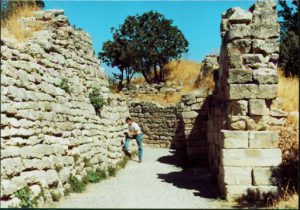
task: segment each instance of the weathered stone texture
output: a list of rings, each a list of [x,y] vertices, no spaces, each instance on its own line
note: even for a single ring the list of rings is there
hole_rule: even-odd
[[[277,192],[277,187],[271,184],[271,175],[272,167],[281,164],[281,151],[278,147],[278,133],[269,130],[273,127],[283,125],[285,113],[275,106],[278,86],[277,68],[279,48],[279,25],[277,21],[276,1],[258,1],[247,11],[237,8],[231,8],[222,14],[221,29],[222,44],[219,59],[220,68],[215,90],[209,103],[210,110],[209,114],[208,131],[209,164],[212,169],[219,173],[219,183],[220,191],[229,199],[238,198],[252,190],[262,192]],[[236,174],[244,174],[239,176]]]
[[[129,114],[125,99],[115,96],[109,92],[108,83],[105,78],[103,70],[99,68],[99,61],[93,52],[92,43],[88,34],[83,31],[72,28],[61,10],[37,11],[30,21],[24,22],[25,26],[33,21],[38,22],[44,25],[43,29],[34,33],[32,38],[19,43],[12,39],[1,37],[1,66],[1,132],[1,197],[5,195],[6,201],[0,205],[15,207],[19,206],[19,199],[13,197],[13,193],[28,185],[33,193],[38,195],[42,186],[45,194],[50,194],[49,189],[64,193],[64,188],[67,184],[67,179],[70,174],[75,174],[80,178],[90,169],[94,170],[99,167],[105,169],[109,166],[115,166],[124,156],[121,145],[123,138],[125,119]],[[106,103],[98,116],[88,97],[92,87],[98,87]],[[71,93],[67,93],[60,85],[65,78],[65,84],[71,88]]]

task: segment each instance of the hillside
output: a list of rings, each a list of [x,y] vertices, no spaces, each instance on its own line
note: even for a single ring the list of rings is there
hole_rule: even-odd
[[[164,93],[156,94],[139,94],[134,96],[135,99],[139,99],[147,101],[155,101],[163,105],[171,104],[175,104],[180,100],[181,96],[194,90],[206,88],[204,89],[213,89],[214,85],[214,81],[213,80],[212,75],[208,75],[208,76],[201,80],[201,82],[196,82],[199,80],[199,76],[203,70],[203,63],[199,63],[187,60],[180,60],[178,61],[172,61],[164,66],[165,72],[166,84],[174,84],[177,86],[182,86],[181,92],[177,94]],[[132,84],[136,85],[145,83],[144,77],[133,78]]]

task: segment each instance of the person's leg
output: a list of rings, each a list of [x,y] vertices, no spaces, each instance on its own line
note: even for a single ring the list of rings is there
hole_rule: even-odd
[[[142,147],[142,134],[138,134],[140,135],[137,135],[136,140],[138,147],[138,155],[139,161],[142,161],[143,150]]]
[[[125,139],[124,148],[128,151],[129,146],[130,138],[126,137]]]

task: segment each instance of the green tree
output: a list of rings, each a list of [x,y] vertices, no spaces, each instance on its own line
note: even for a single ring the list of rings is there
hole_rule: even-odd
[[[292,7],[288,6],[286,0],[279,0],[279,4],[281,8],[278,13],[282,20],[280,22],[281,26],[280,49],[279,64],[284,71],[285,76],[295,75],[299,75],[299,56],[300,58],[299,49],[299,33],[298,29],[299,17],[299,2],[296,0],[292,0]]]
[[[99,54],[99,58],[112,67],[117,66],[120,70],[119,79],[121,83],[125,72],[127,83],[129,84],[134,73],[138,72],[142,74],[148,83],[156,82],[154,83],[164,82],[164,71],[163,66],[172,60],[180,58],[182,54],[187,52],[188,42],[180,30],[176,26],[172,25],[173,21],[165,18],[165,16],[157,12],[150,11],[140,15],[132,16],[128,16],[122,25],[120,25],[118,29],[112,29],[113,35],[113,41],[106,41],[103,45],[102,50]]]
[[[1,21],[5,21],[13,12],[19,8],[20,8],[26,5],[32,6],[36,6],[41,9],[45,7],[45,4],[43,0],[26,0],[22,1],[16,0],[1,0]]]

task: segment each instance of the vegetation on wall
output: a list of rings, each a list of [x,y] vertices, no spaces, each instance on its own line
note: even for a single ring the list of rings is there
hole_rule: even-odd
[[[28,0],[24,1],[8,0],[1,0],[1,21],[5,21],[6,20],[18,10],[20,9],[18,8],[29,7],[36,7],[41,9],[45,7],[45,4],[43,0]]]
[[[33,197],[33,193],[31,191],[28,186],[26,186],[15,193],[15,196],[20,199],[20,207],[23,208],[31,208],[36,206],[37,205],[37,201],[36,198],[31,198]]]
[[[66,92],[66,93],[71,94],[72,92],[72,90],[70,86],[69,85],[69,81],[68,80],[64,78],[63,80],[62,78],[60,85],[58,86]]]
[[[90,94],[89,93],[89,98],[91,103],[94,107],[97,113],[98,113],[101,108],[105,105],[105,102],[103,98],[100,94],[100,89],[97,87],[93,87],[93,88]]]
[[[113,36],[113,41],[109,40],[103,43],[102,52],[99,53],[99,58],[103,60],[107,65],[120,68],[120,73],[114,75],[119,81],[119,86],[121,86],[125,76],[127,84],[129,84],[134,74],[138,72],[142,74],[147,83],[159,83],[165,81],[163,68],[169,61],[180,58],[182,54],[187,52],[188,42],[182,33],[177,27],[173,25],[173,20],[164,18],[165,16],[157,12],[150,11],[140,15],[132,16],[128,16],[123,23],[118,29],[112,28]]]

